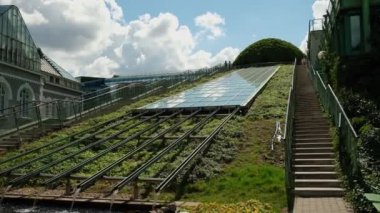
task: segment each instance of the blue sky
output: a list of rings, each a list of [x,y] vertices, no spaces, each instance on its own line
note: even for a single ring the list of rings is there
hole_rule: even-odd
[[[185,0],[137,0],[122,0],[118,1],[124,12],[125,20],[129,21],[133,20],[146,13],[156,16],[160,13],[165,12],[169,12],[175,14],[178,18],[181,24],[187,25],[193,31],[198,30],[194,22],[194,18],[209,11],[214,12],[222,16],[225,20],[225,24],[223,27],[225,31],[225,36],[212,40],[203,39],[199,44],[198,49],[205,49],[215,54],[221,49],[226,46],[230,46],[238,48],[241,50],[253,42],[263,38],[272,37],[280,38],[289,41],[298,47],[304,38],[308,25],[308,20],[312,19],[312,10],[313,0],[237,0],[233,1],[229,0],[225,1],[211,0],[197,0],[193,1]]]
[[[232,1],[202,0],[83,0],[0,0],[0,4],[15,4],[19,9],[36,44],[48,55],[59,64],[75,76],[91,76],[110,77],[114,75],[126,75],[175,72],[215,66],[226,61],[233,61],[244,48],[257,40],[270,37],[276,37],[290,42],[299,47],[301,43],[305,44],[308,27],[308,21],[314,17],[321,17],[326,9],[329,0],[238,0]]]

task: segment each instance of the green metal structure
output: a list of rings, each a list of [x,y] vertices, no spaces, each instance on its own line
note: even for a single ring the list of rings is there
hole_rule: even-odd
[[[17,7],[12,5],[8,6],[0,6],[0,59],[5,62],[23,68],[34,71],[39,72],[41,64],[39,55],[36,46],[20,13]]]
[[[346,58],[370,53],[372,44],[373,34],[376,25],[380,20],[380,0],[331,0],[327,13],[324,17],[323,24],[325,42],[321,48],[325,50],[330,50],[337,53],[340,56]]]

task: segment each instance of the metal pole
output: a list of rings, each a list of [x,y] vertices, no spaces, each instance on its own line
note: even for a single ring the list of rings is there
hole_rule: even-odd
[[[35,107],[36,115],[38,122],[39,127],[40,127],[42,133],[43,129],[41,115],[40,111],[39,106],[35,101],[34,103]]]
[[[18,123],[17,114],[15,107],[12,107],[13,112],[14,116],[15,123],[19,139],[19,146],[22,142],[22,140],[20,132]]]
[[[362,0],[362,24],[363,34],[364,40],[363,38],[364,44],[364,49],[366,53],[370,51],[371,46],[370,45],[370,38],[371,34],[370,23],[370,0]]]
[[[56,102],[57,106],[56,104],[57,110],[57,115],[61,128],[63,127],[61,115],[61,110],[60,103],[61,103],[58,99]]]

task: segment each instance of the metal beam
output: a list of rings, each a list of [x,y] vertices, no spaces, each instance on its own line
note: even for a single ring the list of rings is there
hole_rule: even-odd
[[[77,185],[77,190],[75,190],[80,192],[83,191],[92,185],[99,179],[115,167],[119,165],[130,157],[132,156],[143,149],[151,144],[158,139],[171,131],[175,129],[186,121],[194,116],[201,111],[200,109],[187,116],[187,117],[176,124],[158,134],[157,136],[145,142],[141,145],[128,153],[121,158],[114,162],[109,165],[83,182]]]
[[[137,138],[141,135],[149,131],[157,126],[173,117],[178,115],[181,111],[182,110],[180,110],[165,118],[152,124],[140,131],[115,144],[100,152],[93,157],[89,158],[73,167],[57,175],[56,175],[43,183],[44,185],[48,185],[62,178],[66,177],[82,168],[82,167],[95,160],[118,148],[123,145],[127,142]]]
[[[135,179],[150,166],[157,161],[165,154],[171,150],[176,146],[184,139],[186,138],[201,127],[211,118],[221,109],[219,108],[218,108],[211,113],[205,118],[191,129],[189,130],[185,133],[178,139],[162,150],[155,156],[143,164],[143,165],[132,172],[122,181],[115,185],[111,191],[113,193],[116,191],[120,191],[125,185],[129,183]]]
[[[154,183],[161,182],[165,179],[164,178],[148,177],[139,177],[138,180],[140,182],[150,182]],[[102,176],[102,178],[100,179],[107,181],[120,181],[124,179],[126,177],[114,176]],[[69,175],[69,177],[67,178],[74,180],[84,180],[89,178],[89,176],[77,175]],[[55,176],[54,174],[50,174],[42,173],[37,177],[47,178],[51,178]],[[25,175],[27,174],[20,173],[14,174],[16,173],[13,173],[9,176],[14,177],[20,177]]]
[[[155,189],[156,192],[158,192],[165,188],[188,164],[203,150],[207,147],[211,141],[219,132],[223,127],[240,109],[238,106],[236,109],[221,122],[205,140],[194,149],[190,155],[174,170],[165,178],[165,180],[160,183]]]
[[[133,128],[140,125],[153,118],[158,116],[164,112],[165,111],[161,111],[154,115],[150,118],[145,119],[130,126],[114,134],[96,142],[90,144],[84,147],[73,153],[69,154],[64,157],[60,159],[58,159],[48,164],[33,171],[22,177],[17,178],[9,182],[9,185],[13,186],[18,185],[41,173],[41,172],[46,170],[53,166],[54,166],[75,156],[76,155],[81,153],[97,145],[99,145],[106,142],[111,139],[116,137],[121,134],[129,130],[129,128]]]
[[[0,165],[10,161],[12,161],[19,158],[38,151],[42,149],[46,148],[53,145],[65,140],[70,139],[76,136],[86,134],[86,133],[92,131],[90,130],[95,130],[100,127],[104,126],[131,115],[131,113],[127,113],[127,114],[120,116],[116,118],[105,121],[101,123],[78,132],[70,135],[63,138],[60,138],[44,144],[44,145],[36,147],[26,151],[19,154],[5,159],[1,161],[0,160]]]
[[[140,117],[140,116],[145,114],[147,112],[143,112],[139,114],[129,118],[121,122],[118,122],[113,124],[90,135],[85,136],[79,139],[74,141],[58,147],[51,151],[47,153],[32,159],[30,159],[20,164],[14,166],[8,169],[4,170],[0,172],[0,176],[8,175],[11,172],[15,170],[35,162],[51,155],[52,155],[73,145],[79,144],[82,141],[95,136],[96,135],[102,133],[119,125],[123,123],[125,123],[136,118]]]
[[[164,136],[160,138],[164,139],[175,140],[181,137],[182,136]],[[207,136],[188,136],[189,139],[201,139],[203,140],[207,138]],[[151,139],[157,137],[155,136],[141,136],[140,138],[144,140],[146,140]]]

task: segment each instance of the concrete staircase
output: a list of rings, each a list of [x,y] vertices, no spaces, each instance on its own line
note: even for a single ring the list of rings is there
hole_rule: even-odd
[[[319,101],[316,95],[311,82],[307,75],[307,71],[305,66],[299,64],[296,68],[297,81],[296,79],[296,102],[294,128],[295,142],[293,145],[293,159],[295,183],[295,195],[303,197],[338,197],[343,196],[343,190],[340,186],[341,182],[338,178],[335,169],[334,151],[333,150],[332,139],[329,133],[330,126],[327,118],[323,117]]]
[[[23,129],[18,132],[4,136],[0,138],[0,155],[5,152],[12,149],[16,149],[20,147],[21,143],[26,143],[31,142],[40,138],[48,133],[61,129],[62,127],[61,125],[53,122],[51,123],[45,123],[44,130],[42,133],[41,129],[37,126],[35,125],[28,128]],[[20,140],[21,137],[21,142]]]

